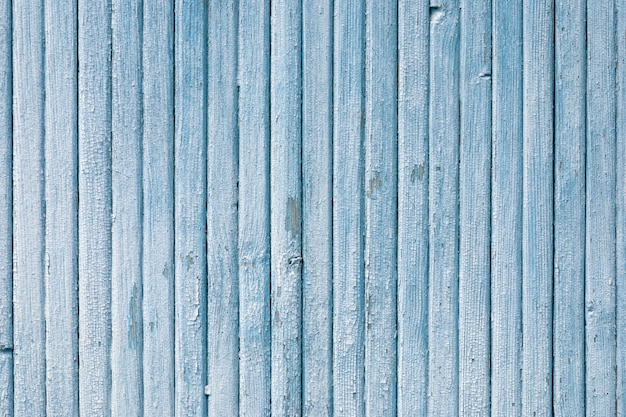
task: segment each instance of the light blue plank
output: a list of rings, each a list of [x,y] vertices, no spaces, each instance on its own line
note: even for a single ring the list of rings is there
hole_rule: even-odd
[[[521,383],[522,267],[522,54],[522,3],[516,0],[493,1],[493,45],[492,156],[491,280],[491,414],[495,417],[521,416]]]
[[[270,325],[270,222],[269,168],[270,160],[269,80],[270,14],[269,3],[262,0],[239,0],[238,71],[239,101],[239,230],[238,237],[240,306],[239,321],[240,378],[239,409],[241,416],[269,416],[271,383],[270,376],[270,356],[271,352]]]
[[[12,119],[12,62],[11,58],[12,44],[11,2],[5,1],[0,4],[0,171],[0,255],[0,319],[0,416],[5,417],[13,416],[13,316],[12,293],[13,266],[12,241]]]
[[[616,76],[617,89],[616,154],[616,258],[617,324],[617,344],[616,348],[617,384],[616,388],[617,412],[618,417],[626,417],[626,180],[626,120],[626,5],[623,1],[616,4],[617,13],[616,17],[617,21],[616,26],[617,63]]]
[[[429,30],[430,26],[429,1],[400,0],[398,6],[398,223],[398,261],[398,293],[397,318],[398,322],[397,413],[401,416],[425,416],[427,411],[428,367],[428,259],[429,247],[428,208],[429,161],[428,157],[429,59]]]
[[[397,192],[398,188],[397,153],[397,51],[398,31],[397,1],[393,0],[382,2],[367,0],[365,4],[366,11],[365,70],[365,129],[364,133],[365,195],[364,227],[365,237],[364,247],[365,331],[365,411],[367,416],[395,416],[397,409],[397,339]]]
[[[143,56],[142,60],[143,76],[143,168],[142,172],[143,186],[143,267],[143,380],[144,412],[145,416],[157,416],[174,415],[174,205],[174,99],[173,94],[174,80],[173,33],[174,25],[174,6],[169,0],[143,2]]]
[[[238,230],[238,188],[237,71],[237,2],[209,1],[208,12],[208,94],[207,211],[208,315],[207,329],[208,375],[208,404],[209,416],[238,415],[239,387],[238,355],[239,351],[239,309],[237,238]]]
[[[552,1],[525,0],[523,6],[523,72],[524,76],[523,127],[524,142],[523,147],[523,231],[522,242],[523,254],[522,313],[523,350],[522,355],[522,415],[552,416],[552,291],[553,269],[553,150],[554,20],[554,5]]]
[[[490,410],[490,222],[491,176],[491,101],[492,97],[491,80],[492,65],[491,60],[491,0],[471,1],[461,0],[460,83],[461,116],[460,127],[460,202],[459,224],[460,232],[459,287],[459,416],[487,416]]]
[[[335,0],[334,5],[334,40],[333,63],[334,84],[333,119],[333,416],[364,416],[364,266],[363,249],[364,245],[363,208],[364,179],[363,142],[365,109],[364,104],[365,26],[364,3],[359,0]]]
[[[556,2],[555,37],[555,135],[554,232],[554,320],[553,329],[554,369],[553,398],[555,416],[583,416],[585,412],[585,341],[584,337],[585,229],[585,178],[586,26],[586,2]]]
[[[585,270],[586,274],[585,291],[586,416],[616,415],[616,310],[615,306],[616,286],[616,206],[616,74],[615,1],[598,2],[590,1],[587,5],[587,118],[586,167],[586,247]]]
[[[207,401],[205,393],[206,375],[206,217],[206,150],[206,23],[206,3],[192,0],[183,0],[175,3],[175,142],[174,146],[175,212],[175,416],[181,417],[206,415]]]
[[[112,222],[112,273],[111,292],[112,325],[111,358],[112,378],[111,411],[112,415],[139,416],[143,410],[142,390],[143,386],[142,370],[143,332],[142,307],[142,262],[141,258],[142,240],[142,112],[141,63],[141,2],[137,0],[113,0],[112,5]]]
[[[302,204],[301,169],[302,136],[301,127],[301,100],[302,1],[274,0],[271,4],[271,20],[270,121],[271,150],[270,157],[271,273],[271,416],[300,416],[302,403],[301,379],[302,259]]]
[[[83,0],[78,0],[78,57],[79,67],[78,86],[79,170],[78,175],[79,209],[78,218],[79,240],[79,405],[81,415],[108,416],[111,412],[111,250],[111,64],[111,0],[93,3]]]
[[[459,252],[458,230],[459,142],[460,126],[459,87],[459,0],[448,0],[430,4],[430,55],[429,170],[429,319],[428,327],[429,339],[428,413],[434,416],[456,416],[458,411],[458,300]]]
[[[45,325],[44,312],[45,291],[44,286],[44,73],[44,50],[42,40],[44,32],[44,13],[42,0],[17,1],[13,5],[13,158],[13,239],[14,365],[14,416],[45,415],[46,399]]]
[[[303,4],[302,121],[302,155],[303,197],[302,222],[303,280],[303,320],[302,324],[303,340],[302,376],[303,416],[332,416],[332,193],[332,44],[333,16],[332,1],[305,0]]]
[[[45,282],[46,306],[46,371],[47,415],[79,416],[78,392],[78,229],[77,216],[78,212],[77,167],[78,162],[77,121],[77,1],[63,2],[45,1],[45,28],[46,36],[45,59],[45,172],[46,265]]]

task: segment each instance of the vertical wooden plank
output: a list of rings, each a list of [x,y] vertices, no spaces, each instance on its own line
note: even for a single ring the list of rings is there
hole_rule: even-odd
[[[554,176],[554,316],[553,333],[554,367],[553,398],[555,416],[583,416],[585,412],[585,344],[584,329],[585,325],[584,308],[585,258],[585,136],[586,88],[586,1],[576,2],[557,2],[555,12],[555,165]]]
[[[45,282],[46,306],[46,383],[47,401],[46,414],[51,415],[78,416],[78,276],[78,198],[77,165],[78,161],[77,122],[77,1],[64,2],[45,1],[45,32],[46,36],[45,59],[45,174],[46,263]]]
[[[472,1],[461,0],[460,79],[460,199],[459,319],[459,416],[480,416],[490,414],[490,257],[491,143],[491,0]]]
[[[137,0],[113,0],[112,5],[112,264],[111,300],[112,328],[111,353],[112,382],[111,413],[115,415],[138,416],[143,413],[142,342],[143,325],[142,312],[142,147],[141,28],[142,17],[141,2]]]
[[[363,253],[364,239],[363,217],[364,171],[362,140],[363,142],[365,110],[364,105],[365,26],[364,2],[360,0],[335,0],[334,5],[333,98],[333,300],[333,415],[338,416],[365,416],[364,397],[364,263]]]
[[[459,141],[460,128],[459,89],[459,0],[448,0],[430,4],[430,65],[429,160],[429,320],[428,328],[429,334],[429,392],[428,413],[439,416],[453,416],[458,414],[458,299],[459,251],[458,231]]]
[[[175,414],[179,417],[200,416],[206,414],[207,405],[205,392],[206,374],[206,234],[206,150],[206,3],[192,0],[183,0],[175,3],[175,141],[174,149],[175,209]]]
[[[239,115],[239,204],[238,232],[239,276],[239,350],[240,366],[239,411],[241,416],[269,416],[271,383],[270,376],[271,341],[270,334],[270,223],[269,167],[270,161],[269,79],[270,4],[262,0],[239,0],[238,63]]]
[[[615,208],[616,175],[616,78],[615,1],[597,2],[589,1],[587,5],[587,84],[586,201],[586,280],[585,284],[586,352],[586,416],[616,415],[616,311],[615,306],[616,284],[616,212]]]
[[[238,223],[237,219],[238,189],[237,59],[237,3],[211,0],[208,7],[208,96],[207,211],[208,324],[208,408],[210,416],[227,415],[238,415],[239,387],[238,355],[239,351],[238,302],[238,266],[237,245]]]
[[[111,414],[111,362],[110,358],[111,334],[111,110],[111,58],[111,4],[109,0],[92,4],[83,0],[78,1],[78,50],[79,72],[78,82],[79,168],[78,180],[79,186],[79,211],[78,215],[79,241],[79,395],[80,415],[107,416]]]
[[[143,378],[144,412],[145,416],[174,415],[174,205],[174,55],[173,43],[174,33],[174,5],[168,0],[143,2],[143,46],[142,50],[143,86],[143,167],[142,171],[143,187],[143,358]]]
[[[276,416],[301,416],[302,397],[301,384],[302,255],[302,209],[301,164],[302,141],[301,128],[301,56],[302,34],[302,1],[274,0],[271,4],[271,19],[270,124],[271,147],[270,155],[271,277],[271,415]]]
[[[523,344],[522,399],[522,415],[552,416],[552,309],[553,251],[553,132],[554,30],[554,1],[525,0],[523,6],[523,74],[524,78],[523,125],[523,225],[522,246],[523,250],[522,317]]]
[[[492,147],[491,280],[491,414],[495,417],[521,416],[521,387],[522,276],[522,90],[522,4],[516,0],[493,1],[492,18],[493,28]]]
[[[332,58],[333,38],[333,1],[303,0],[303,9],[302,132],[302,179],[303,183],[302,220],[302,256],[306,260],[303,264],[303,317],[302,330],[303,343],[302,374],[303,416],[332,416],[332,354],[333,350],[332,331],[332,162],[332,114],[333,62]]]
[[[0,4],[0,139],[0,184],[0,255],[0,319],[0,416],[5,417],[13,416],[13,306],[12,301],[13,287],[12,218],[12,82],[12,41],[11,2],[5,1]]]
[[[44,52],[42,39],[44,34],[43,0],[18,1],[13,4],[13,125],[13,193],[13,226],[14,270],[13,291],[14,313],[14,411],[16,416],[45,415],[46,397],[45,383],[46,379],[44,302],[45,298],[44,284],[44,132]]]
[[[397,178],[397,78],[398,4],[396,0],[383,2],[365,0],[366,27],[365,56],[365,129],[364,133],[365,161],[364,261],[365,319],[365,411],[368,416],[394,416],[397,411],[397,348],[396,344],[397,330]]]
[[[429,65],[429,30],[430,26],[429,1],[399,0],[398,9],[398,229],[398,245],[397,262],[398,272],[397,317],[398,323],[397,414],[401,416],[423,416],[427,414],[428,370],[428,256],[429,250],[428,203],[429,165],[428,151]]]

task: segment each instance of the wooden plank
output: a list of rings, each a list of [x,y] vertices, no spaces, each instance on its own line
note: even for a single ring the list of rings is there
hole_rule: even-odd
[[[206,3],[189,0],[175,2],[175,142],[174,146],[175,212],[175,414],[179,417],[206,415],[207,399],[205,394],[206,374],[206,264],[206,194],[207,190],[206,183],[206,126]]]
[[[365,109],[364,105],[365,25],[364,2],[357,0],[336,0],[334,4],[334,32],[333,73],[334,77],[333,104],[333,416],[365,416],[364,394],[364,260],[363,256],[364,238],[363,218],[364,214],[364,168],[362,144],[364,132]]]
[[[332,107],[333,69],[332,52],[333,10],[331,1],[304,0],[303,4],[302,97],[302,179],[303,183],[302,232],[303,272],[302,374],[303,416],[332,416],[332,247]]]
[[[459,412],[458,403],[458,304],[459,246],[458,235],[459,211],[458,207],[460,110],[459,99],[459,0],[446,0],[430,6],[430,45],[429,180],[429,293],[428,330],[429,334],[428,413],[439,416],[454,416]]]
[[[491,101],[492,97],[491,80],[492,67],[491,58],[491,0],[473,1],[461,0],[460,68],[460,99],[461,103],[460,138],[460,198],[459,229],[460,233],[459,292],[459,415],[478,416],[490,414],[490,274],[490,244],[491,154]]]
[[[14,412],[16,416],[45,415],[46,399],[45,324],[44,313],[45,292],[44,287],[44,87],[44,52],[42,40],[44,32],[44,19],[43,0],[31,0],[13,3],[13,132],[13,210],[13,235],[14,263],[13,290],[14,312]]]
[[[237,3],[211,0],[208,7],[208,94],[207,209],[208,317],[207,321],[208,383],[208,399],[209,415],[239,415],[239,366],[238,362],[239,344],[239,308],[237,240],[238,228],[238,187],[237,60]]]
[[[557,2],[555,22],[555,116],[554,251],[554,316],[553,320],[554,378],[553,386],[554,416],[583,416],[585,412],[585,342],[584,338],[585,228],[585,184],[586,50],[586,1],[578,2]]]
[[[586,204],[585,315],[586,365],[586,416],[616,415],[616,310],[615,306],[616,284],[616,212],[615,208],[616,188],[616,74],[615,1],[597,2],[589,1],[587,5],[587,105],[586,182],[587,197]]]
[[[269,185],[270,143],[269,97],[270,13],[269,3],[262,0],[239,0],[238,64],[239,108],[239,216],[238,220],[239,290],[239,351],[240,365],[239,410],[241,416],[270,416],[271,367],[270,308],[270,205]]]
[[[271,4],[271,28],[270,115],[270,134],[271,138],[270,157],[271,286],[271,415],[276,416],[300,416],[302,404],[301,375],[302,305],[302,203],[301,158],[302,147],[301,114],[301,100],[302,1],[295,2],[288,0],[273,0]]]
[[[554,5],[552,1],[525,0],[523,6],[523,69],[524,83],[523,126],[524,143],[523,148],[523,228],[522,243],[523,253],[522,318],[523,345],[522,362],[522,415],[552,416],[552,335],[553,225],[553,98],[554,72]]]
[[[143,88],[143,168],[142,172],[143,186],[143,324],[143,390],[145,415],[174,415],[174,209],[174,55],[174,8],[171,1],[163,0],[143,3],[143,46],[142,50]]]
[[[112,378],[111,411],[112,415],[140,416],[143,411],[143,397],[142,359],[143,343],[142,290],[142,261],[141,257],[142,241],[142,136],[141,37],[141,3],[137,0],[113,0],[112,6],[112,242],[111,320],[112,324],[111,357]]]
[[[111,412],[111,262],[111,197],[111,62],[111,4],[109,0],[92,4],[83,0],[78,1],[78,54],[79,70],[78,83],[79,171],[78,175],[79,207],[78,219],[79,239],[79,405],[81,415],[106,416]]]
[[[429,100],[429,32],[430,26],[429,1],[400,0],[398,5],[398,204],[397,303],[398,336],[397,397],[397,414],[403,416],[422,416],[427,414],[428,372],[428,255],[429,251],[428,202],[429,167],[428,146],[429,122],[428,118]]]
[[[491,286],[491,414],[495,417],[521,416],[521,387],[522,277],[522,62],[522,3],[514,0],[492,2],[493,40],[492,134],[491,264],[492,281]]]
[[[0,416],[5,417],[13,416],[13,306],[12,301],[13,295],[13,262],[12,231],[13,227],[12,213],[13,209],[12,170],[12,45],[11,2],[5,1],[0,4],[0,137],[4,138],[0,142],[0,268]]]
[[[397,50],[398,32],[397,1],[380,2],[369,0],[365,2],[366,29],[365,52],[365,112],[364,151],[365,177],[364,227],[365,239],[364,245],[365,335],[365,415],[396,415],[397,410],[397,219],[398,172],[397,167],[397,87],[398,71]]]
[[[45,288],[46,300],[46,414],[51,415],[79,416],[78,392],[78,222],[78,174],[77,89],[78,85],[77,40],[77,1],[65,2],[45,1],[45,31],[46,35],[45,60],[45,202],[46,234],[45,238],[46,256]]]

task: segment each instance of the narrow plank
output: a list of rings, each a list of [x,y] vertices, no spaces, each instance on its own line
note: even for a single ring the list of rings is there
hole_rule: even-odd
[[[584,308],[585,258],[585,174],[586,60],[586,1],[576,2],[556,2],[555,14],[555,111],[554,246],[554,312],[553,323],[554,377],[553,388],[554,413],[556,417],[583,416],[585,412],[585,344],[584,329],[585,325]]]
[[[428,195],[429,173],[428,143],[429,125],[428,115],[429,103],[429,32],[430,26],[429,1],[399,0],[398,7],[398,205],[397,301],[398,350],[397,355],[397,414],[401,416],[423,416],[427,414],[428,372],[428,272],[429,235],[428,220],[429,212]]]
[[[142,416],[143,404],[142,352],[143,348],[142,285],[142,129],[141,46],[141,2],[137,0],[113,0],[112,5],[112,197],[112,262],[111,307],[112,334],[111,347],[111,368],[112,376],[111,413],[115,415]]]
[[[239,351],[238,268],[237,246],[238,222],[237,206],[238,202],[238,148],[237,99],[237,3],[211,0],[208,7],[208,93],[207,210],[208,325],[208,408],[210,416],[227,415],[238,415],[239,385],[238,355]]]
[[[143,163],[142,168],[143,190],[143,267],[143,378],[144,416],[174,415],[174,219],[174,55],[174,7],[170,0],[143,2],[143,45],[142,49],[143,89]]]
[[[522,357],[522,415],[552,416],[552,322],[553,240],[553,140],[554,30],[554,1],[525,0],[523,4],[523,74],[524,78],[523,125],[523,201],[522,242],[523,256],[522,315],[523,348]]]
[[[12,211],[12,73],[12,41],[11,2],[5,1],[0,6],[0,116],[0,137],[4,138],[0,142],[0,255],[0,319],[0,416],[5,417],[13,416],[13,307],[12,302],[13,294]]]
[[[46,298],[46,414],[51,415],[78,416],[79,409],[78,396],[78,229],[78,187],[77,76],[77,1],[63,2],[45,1],[45,30],[46,36],[45,59],[45,222],[46,232],[45,240],[46,254],[45,290]]]
[[[496,417],[521,416],[521,402],[522,284],[522,102],[522,4],[516,0],[505,0],[492,2],[493,42],[492,134],[491,263],[491,416]]]
[[[271,415],[276,416],[300,416],[302,405],[301,377],[302,305],[302,194],[301,167],[302,138],[301,129],[301,100],[302,1],[274,0],[271,4],[271,28],[270,115],[270,132],[271,140],[270,151],[271,283]]]
[[[459,291],[459,416],[481,416],[490,414],[490,271],[490,253],[491,145],[491,100],[492,96],[491,79],[492,68],[491,57],[491,0],[472,1],[461,0],[460,73],[460,185],[459,229],[460,233]]]
[[[78,0],[78,127],[79,131],[78,156],[78,191],[80,196],[78,209],[79,251],[79,407],[81,415],[108,416],[111,412],[111,250],[111,80],[111,0],[93,3],[83,0]]]
[[[458,207],[460,110],[459,105],[459,0],[447,0],[430,6],[430,30],[429,157],[429,288],[428,335],[429,352],[428,395],[428,411],[430,415],[445,416],[456,416],[459,410],[458,393],[459,386],[458,373],[458,304],[459,242],[458,237],[459,211]]]
[[[270,12],[269,3],[262,0],[239,0],[238,66],[239,110],[238,116],[239,130],[239,211],[238,223],[239,287],[239,351],[240,365],[239,410],[241,416],[269,416],[271,384],[270,291],[270,200],[269,190],[270,138],[269,101]]]
[[[359,0],[335,0],[334,5],[334,19],[333,74],[334,78],[333,103],[333,416],[365,416],[364,393],[364,266],[363,249],[364,245],[363,208],[364,180],[363,143],[365,110],[364,104],[365,26],[364,2]]]
[[[397,12],[398,4],[396,0],[381,2],[366,0],[365,5],[366,12],[365,71],[365,103],[364,160],[365,192],[364,225],[365,241],[364,245],[365,337],[365,415],[392,416],[397,412],[397,214],[398,173],[397,168],[397,97],[398,69],[397,65],[398,17]]]
[[[44,118],[44,50],[42,40],[44,33],[44,13],[42,0],[30,0],[13,3],[13,164],[13,238],[14,262],[13,291],[14,313],[14,416],[45,415],[46,399],[45,326],[44,313],[45,292],[44,285]]]
[[[587,5],[587,84],[586,201],[585,315],[586,365],[586,416],[616,415],[616,316],[615,300],[616,290],[616,199],[616,72],[615,1],[597,2],[589,1]]]
[[[332,107],[333,69],[332,52],[333,10],[331,1],[303,0],[302,89],[302,179],[303,183],[302,220],[302,232],[303,272],[302,374],[303,416],[332,416],[332,225]]]
[[[206,46],[206,3],[189,0],[175,2],[175,142],[174,146],[175,214],[175,416],[180,417],[200,416],[206,414],[207,400],[205,393],[206,373],[206,224],[206,162]]]

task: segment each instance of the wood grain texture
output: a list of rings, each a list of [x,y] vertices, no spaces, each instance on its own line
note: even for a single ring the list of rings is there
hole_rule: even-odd
[[[44,249],[44,158],[44,49],[41,40],[44,33],[44,21],[43,0],[30,0],[13,3],[13,188],[13,295],[14,309],[13,313],[14,333],[14,416],[45,415],[46,401],[45,318]]]
[[[111,416],[111,245],[111,101],[111,1],[107,0],[93,4],[83,0],[78,0],[78,147],[78,181],[79,203],[78,207],[79,255],[78,261],[79,273],[79,405],[80,415],[101,416]]]
[[[238,219],[239,289],[239,347],[240,373],[239,412],[241,416],[270,416],[271,369],[270,304],[270,196],[269,192],[270,138],[269,98],[270,14],[269,3],[262,0],[239,0],[238,65],[239,109],[239,215]]]
[[[522,319],[522,127],[522,3],[507,0],[492,2],[493,30],[492,146],[491,247],[491,410],[493,417],[521,416],[522,373],[521,338]]]
[[[77,89],[78,85],[77,58],[77,1],[64,2],[46,1],[44,6],[45,10],[45,206],[45,233],[46,355],[46,415],[79,416],[78,392],[78,221],[78,172]]]
[[[302,205],[301,155],[302,151],[301,114],[301,100],[302,1],[295,2],[288,0],[273,0],[271,4],[271,15],[270,126],[271,145],[270,150],[271,284],[271,415],[276,416],[300,416],[302,405],[301,379],[302,305]]]
[[[365,113],[364,86],[365,44],[365,12],[363,2],[356,0],[335,0],[334,4],[333,99],[333,416],[365,416],[364,389],[364,259],[363,254],[364,236],[364,170],[363,149]]]
[[[172,2],[164,0],[145,2],[143,6],[143,46],[142,50],[143,112],[142,178],[143,182],[143,245],[142,249],[143,303],[143,376],[144,415],[149,416],[174,415],[174,200],[174,10]]]
[[[427,414],[428,392],[428,300],[429,208],[428,199],[429,177],[429,45],[430,17],[428,1],[399,0],[398,7],[398,176],[397,311],[398,350],[397,355],[397,414],[401,416],[422,416]]]
[[[332,157],[333,61],[333,1],[304,0],[303,4],[302,89],[302,253],[303,260],[302,285],[302,390],[303,416],[332,416],[333,341],[332,336],[332,256],[333,252],[332,235],[332,183],[333,161]]]
[[[206,376],[206,303],[207,299],[206,284],[206,240],[207,236],[206,177],[206,103],[206,2],[183,0],[175,3],[175,136],[174,151],[175,235],[175,416],[180,417],[202,416],[206,414],[207,398],[205,394]]]
[[[585,244],[585,159],[586,75],[586,2],[556,2],[555,21],[555,110],[554,229],[554,314],[553,323],[554,377],[553,388],[554,416],[583,416],[585,412],[585,347],[584,324]]]
[[[523,72],[524,76],[523,127],[523,210],[522,233],[523,267],[522,292],[522,334],[523,340],[522,363],[522,415],[552,416],[552,341],[553,257],[553,108],[554,64],[554,2],[528,0],[523,3]]]
[[[13,239],[12,235],[13,225],[12,215],[13,209],[12,164],[12,41],[11,2],[5,1],[0,4],[0,139],[0,184],[0,353],[0,416],[5,417],[13,416],[13,287]]]
[[[475,1],[461,0],[460,68],[460,114],[459,221],[459,334],[459,416],[486,416],[490,410],[490,274],[490,261],[491,141],[492,66],[491,59],[491,0]]]
[[[208,4],[208,88],[207,199],[207,269],[208,273],[207,328],[208,412],[210,416],[237,415],[239,408],[239,310],[237,233],[238,229],[238,192],[237,51],[238,3],[215,0]]]
[[[599,2],[589,1],[587,5],[587,73],[586,194],[585,298],[586,416],[616,415],[616,310],[615,306],[616,286],[616,213],[615,209],[616,187],[616,85],[615,1]]]
[[[365,95],[364,170],[365,187],[364,218],[364,235],[365,345],[365,411],[367,416],[394,416],[397,412],[397,215],[397,195],[398,191],[397,148],[398,134],[397,119],[398,75],[397,58],[398,24],[397,1],[365,1],[366,24],[365,57]]]
[[[455,416],[459,412],[458,347],[458,328],[459,226],[459,136],[460,132],[459,85],[459,41],[460,33],[459,22],[460,14],[458,0],[449,0],[430,5],[430,48],[429,139],[429,283],[428,339],[429,347],[428,411],[431,415],[444,416]]]
[[[111,415],[141,416],[143,412],[143,381],[142,372],[143,358],[142,275],[142,214],[143,210],[142,193],[142,68],[141,64],[142,50],[141,27],[142,19],[141,1],[137,0],[112,0],[112,170],[112,252],[111,315],[112,329],[111,352],[112,383]]]

